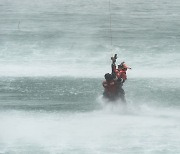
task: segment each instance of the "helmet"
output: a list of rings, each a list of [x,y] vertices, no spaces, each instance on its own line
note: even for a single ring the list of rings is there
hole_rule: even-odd
[[[107,73],[104,75],[104,76],[107,81],[109,81],[113,79],[113,76],[111,74]]]
[[[118,68],[123,68],[123,64],[126,62],[123,61],[122,63],[118,65]]]
[[[122,63],[118,65],[118,68],[123,68],[123,64]]]

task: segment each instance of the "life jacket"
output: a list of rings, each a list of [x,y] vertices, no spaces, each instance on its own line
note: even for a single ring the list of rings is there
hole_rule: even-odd
[[[115,72],[117,78],[121,78],[121,76],[122,72],[120,70],[116,69]]]
[[[123,69],[119,70],[117,69],[115,70],[116,76],[117,78],[121,78],[125,80],[127,79],[126,70],[121,70]]]
[[[127,78],[126,72],[128,67],[124,64],[123,65],[123,66],[120,71],[121,74],[121,78],[124,80],[128,79]]]
[[[127,69],[122,69],[119,71],[122,75],[122,73],[126,74]]]
[[[110,95],[113,94],[115,94],[117,90],[117,86],[114,80],[110,80],[112,81],[103,81],[103,86],[105,90],[106,93]]]
[[[121,71],[121,78],[124,80],[128,79],[127,78],[126,71],[121,70],[120,73]]]

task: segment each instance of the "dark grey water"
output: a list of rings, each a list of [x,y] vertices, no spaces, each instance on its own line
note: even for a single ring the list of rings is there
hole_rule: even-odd
[[[54,111],[81,111],[86,110],[88,111],[93,109],[97,106],[95,101],[97,96],[102,94],[101,80],[94,79],[72,78],[49,78],[41,77],[35,78],[23,77],[21,78],[7,78],[1,80],[1,98],[2,102],[1,105],[1,109],[14,109],[37,110],[41,110]],[[97,87],[98,84],[98,89]]]
[[[73,78],[67,77],[68,78],[52,77],[8,77],[6,78],[1,78],[0,82],[1,102],[1,110],[8,109],[42,110],[53,111],[75,111],[79,112],[84,111],[91,111],[99,109],[98,101],[98,97],[102,96],[103,88],[101,85],[102,80],[100,79],[77,78]],[[159,79],[149,78],[147,79],[129,79],[124,86],[124,88],[128,102],[137,105],[144,104],[174,108],[179,107],[179,102],[180,96],[178,95],[180,91],[179,84],[179,79],[174,79],[170,81],[169,79]]]

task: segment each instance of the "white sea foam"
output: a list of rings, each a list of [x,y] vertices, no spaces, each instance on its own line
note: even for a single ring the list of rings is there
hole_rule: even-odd
[[[180,126],[179,119],[179,110],[171,109],[159,109],[151,108],[147,106],[143,106],[138,109],[127,109],[129,110],[125,115],[120,109],[117,113],[117,110],[120,106],[113,109],[110,107],[108,111],[104,110],[85,113],[52,113],[22,112],[17,112],[9,111],[0,113],[1,120],[0,135],[1,151],[5,153],[11,152],[18,152],[22,151],[27,152],[39,151],[41,153],[45,152],[56,153],[72,153],[72,149],[79,153],[109,153],[110,151],[117,152],[122,152],[128,153],[129,151],[139,153],[157,152],[160,151],[165,150],[169,153],[176,151],[176,153],[180,152],[179,145],[178,147],[180,135],[179,130]]]
[[[84,1],[80,0],[73,1],[55,0],[0,0],[0,7],[0,77],[5,76],[59,76],[103,78],[104,74],[111,72],[111,64],[110,57],[117,52],[118,55],[117,64],[124,61],[133,69],[127,71],[128,79],[137,78],[164,78],[171,79],[155,86],[150,81],[146,87],[140,87],[147,81],[140,82],[140,84],[132,84],[129,90],[135,85],[134,92],[133,90],[128,93],[133,99],[135,90],[137,90],[137,95],[149,94],[148,91],[155,91],[159,94],[153,100],[167,99],[172,92],[176,99],[172,106],[177,103],[178,87],[177,81],[172,78],[180,78],[179,29],[179,12],[180,0],[175,0],[173,2],[166,0],[161,1],[123,0],[115,0],[111,1],[112,35],[112,41],[113,47],[111,47],[109,26],[110,24],[109,0],[88,0]],[[12,111],[13,106],[10,106],[11,111],[0,111],[0,153],[41,153],[86,154],[149,153],[180,153],[179,142],[180,144],[180,136],[179,109],[170,109],[151,107],[144,105],[138,105],[134,102],[135,106],[129,104],[125,111],[121,105],[102,105],[102,109],[99,111],[79,113],[56,113],[48,112]],[[8,83],[7,89],[2,80],[2,95],[5,108],[7,103],[15,105],[11,101],[14,97],[14,93],[19,92],[19,86],[12,91],[13,83]],[[29,97],[25,96],[27,93],[23,94],[23,98],[19,95],[16,99],[27,99],[24,103],[28,103]],[[166,90],[167,84],[172,90]],[[144,94],[141,89],[148,90]],[[155,96],[152,92],[150,97]]]

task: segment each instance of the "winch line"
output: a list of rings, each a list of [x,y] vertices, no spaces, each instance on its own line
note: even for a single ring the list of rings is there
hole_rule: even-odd
[[[111,15],[112,17],[111,12],[111,4],[110,0],[109,1],[109,26],[110,38],[110,42],[111,48],[110,46],[110,51],[113,57],[113,47],[112,34],[112,21],[111,23],[112,18]]]
[[[110,29],[112,29],[111,16],[111,4],[110,0],[109,1],[109,21],[110,19],[109,23],[110,21],[109,25],[110,23],[109,27],[110,25],[109,29],[110,27],[109,32],[110,30],[110,36],[111,46],[112,48],[112,30]]]

